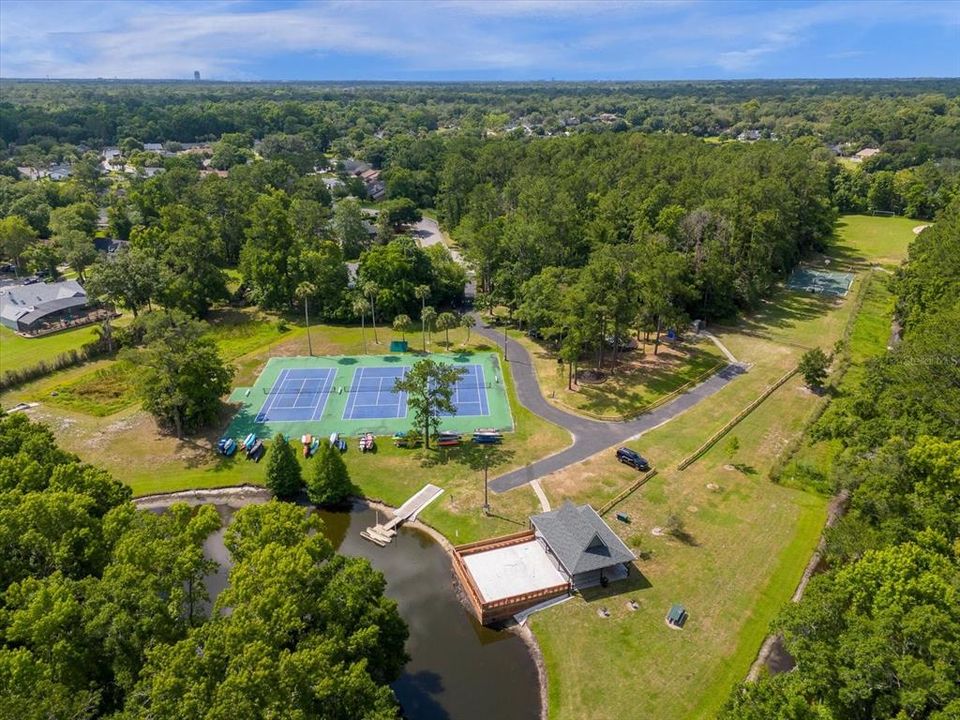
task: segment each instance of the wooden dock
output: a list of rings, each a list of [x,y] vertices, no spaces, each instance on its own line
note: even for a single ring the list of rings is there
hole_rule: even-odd
[[[390,543],[397,533],[397,528],[405,521],[416,518],[419,513],[442,493],[443,489],[431,484],[427,484],[398,508],[393,518],[386,522],[372,526],[361,532],[361,537],[383,547]]]

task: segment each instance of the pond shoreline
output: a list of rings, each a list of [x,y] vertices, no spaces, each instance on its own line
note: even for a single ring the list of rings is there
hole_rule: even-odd
[[[273,492],[264,486],[246,484],[219,488],[185,490],[141,496],[131,500],[139,510],[157,510],[165,508],[176,502],[182,502],[200,504],[228,504],[232,501],[240,501],[244,503],[266,502],[274,498]],[[513,624],[501,629],[518,637],[525,645],[537,670],[540,701],[540,719],[546,720],[548,716],[547,707],[548,696],[546,668],[541,650],[534,634],[528,626]],[[427,535],[436,542],[452,560],[454,547],[444,535],[431,526],[419,520],[408,520],[403,524]],[[354,495],[350,501],[386,513],[394,513],[395,508],[379,500]]]

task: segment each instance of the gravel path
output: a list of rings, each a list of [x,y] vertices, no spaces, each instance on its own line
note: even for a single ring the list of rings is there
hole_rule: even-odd
[[[490,482],[490,488],[499,493],[521,486],[583,460],[603,450],[640,435],[672,419],[718,391],[734,378],[746,371],[743,365],[733,363],[677,398],[631,421],[619,422],[592,420],[563,411],[548,403],[541,393],[532,360],[525,348],[514,340],[507,339],[506,356],[511,366],[518,399],[523,406],[543,418],[568,430],[573,436],[573,444],[562,451],[521,468],[497,477]],[[502,347],[504,338],[502,331],[488,326],[478,314],[477,332]]]

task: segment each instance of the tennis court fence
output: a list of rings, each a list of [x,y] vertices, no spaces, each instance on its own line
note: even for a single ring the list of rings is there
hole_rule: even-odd
[[[335,394],[356,392],[363,393],[373,392],[377,389],[362,385],[357,387],[336,386],[322,387],[305,387],[290,389],[263,387],[263,394],[268,396],[279,395],[304,395]],[[472,390],[489,389],[495,386],[492,382],[472,383],[467,384],[459,383],[455,385],[455,389],[460,392]],[[382,389],[392,391],[392,385]]]

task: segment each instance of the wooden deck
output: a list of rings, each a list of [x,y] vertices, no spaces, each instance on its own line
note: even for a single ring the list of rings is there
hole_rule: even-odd
[[[396,529],[405,521],[416,518],[421,511],[443,493],[443,489],[432,484],[428,484],[400,506],[395,513],[393,518],[385,523],[374,525],[361,532],[362,537],[382,547],[390,543],[397,533]]]

